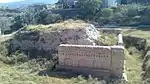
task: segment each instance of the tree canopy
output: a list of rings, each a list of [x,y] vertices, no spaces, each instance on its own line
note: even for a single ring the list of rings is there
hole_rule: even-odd
[[[100,8],[100,6],[102,2],[102,0],[78,0],[79,6],[81,9],[84,9],[82,10],[88,14],[96,14],[96,13]]]

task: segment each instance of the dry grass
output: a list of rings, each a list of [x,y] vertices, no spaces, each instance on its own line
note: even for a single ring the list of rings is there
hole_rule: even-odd
[[[47,30],[53,30],[66,29],[73,29],[80,28],[84,28],[90,24],[83,22],[85,21],[79,20],[68,20],[60,23],[51,24],[47,25],[31,25],[26,27],[26,30],[36,30],[40,31]]]

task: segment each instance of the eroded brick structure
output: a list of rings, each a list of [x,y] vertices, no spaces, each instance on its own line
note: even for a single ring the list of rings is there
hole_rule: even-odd
[[[122,77],[122,75],[124,68],[124,47],[122,46],[102,46],[84,45],[75,45],[65,44],[61,44],[59,47],[58,51],[59,61],[59,66],[58,64],[57,68],[66,69],[71,71],[80,72],[87,75],[91,74],[92,75],[100,77],[108,77],[112,76],[117,77]]]

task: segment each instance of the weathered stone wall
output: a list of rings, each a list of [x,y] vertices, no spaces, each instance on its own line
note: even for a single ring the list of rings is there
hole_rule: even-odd
[[[124,47],[122,46],[111,46],[111,65],[112,71],[111,69],[111,74],[114,76],[122,77],[122,76],[124,69],[124,59],[125,61]]]
[[[102,73],[106,71],[107,72],[111,75],[112,75],[116,77],[122,77],[123,69],[124,71],[124,48],[121,46],[100,46],[84,45],[75,45],[64,44],[60,45],[58,50],[59,62],[59,66],[62,66],[62,68],[67,67],[78,68],[78,69],[82,68],[93,69],[99,70],[101,73],[101,70],[103,70]]]

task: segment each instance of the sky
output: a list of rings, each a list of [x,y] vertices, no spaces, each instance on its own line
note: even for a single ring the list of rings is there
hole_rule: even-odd
[[[0,0],[0,3],[18,2],[18,1],[24,1],[24,0]],[[51,3],[54,3],[57,2],[58,0],[50,0]],[[37,0],[37,1],[40,1],[40,0]],[[34,1],[36,1],[34,0]],[[42,1],[42,0],[41,0]]]
[[[0,0],[0,3],[6,3],[13,2],[24,1],[22,0]]]

